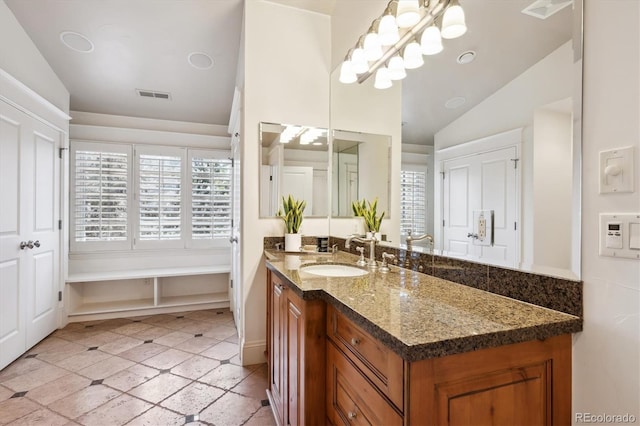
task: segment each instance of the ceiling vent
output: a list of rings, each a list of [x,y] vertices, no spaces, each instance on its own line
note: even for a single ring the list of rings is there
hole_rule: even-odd
[[[544,20],[558,12],[564,8],[568,6],[573,4],[573,0],[537,0],[523,10],[522,9],[522,13]]]
[[[140,97],[149,98],[154,98],[158,99],[171,100],[171,97],[170,93],[153,91],[149,90],[136,89],[136,91]]]

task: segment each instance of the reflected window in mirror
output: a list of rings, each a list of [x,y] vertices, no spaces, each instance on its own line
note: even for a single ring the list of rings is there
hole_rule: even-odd
[[[296,199],[304,200],[308,203],[304,213],[304,217],[325,217],[329,215],[328,202],[328,171],[329,151],[328,144],[328,129],[299,125],[260,122],[259,126],[261,151],[260,156],[260,217],[275,217],[282,203],[282,197],[292,196]]]
[[[378,212],[385,212],[385,218],[389,218],[390,164],[390,151],[391,137],[387,135],[381,135],[340,130],[333,130],[332,135],[332,217],[353,217],[352,202],[364,199],[371,202],[378,198]]]

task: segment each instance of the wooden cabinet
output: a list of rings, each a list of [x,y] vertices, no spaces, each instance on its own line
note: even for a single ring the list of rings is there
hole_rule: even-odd
[[[305,301],[288,288],[276,274],[269,272],[267,290],[268,311],[267,332],[268,336],[269,384],[268,394],[276,420],[281,425],[317,425],[325,423],[325,319],[326,315],[324,302],[320,300]]]

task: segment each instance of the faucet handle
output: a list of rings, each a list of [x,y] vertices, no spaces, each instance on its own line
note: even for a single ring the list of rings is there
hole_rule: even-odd
[[[387,253],[388,252],[383,252],[382,255],[382,264],[379,270],[382,273],[386,273],[390,272],[390,269],[388,265],[387,260],[393,260],[397,257],[395,255]]]
[[[361,266],[366,266],[367,264],[367,263],[364,257],[364,247],[359,246],[357,247],[356,248],[356,252],[357,250],[360,254],[360,257],[356,263],[356,265]]]

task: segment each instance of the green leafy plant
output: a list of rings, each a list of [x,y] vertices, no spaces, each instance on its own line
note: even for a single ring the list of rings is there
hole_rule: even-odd
[[[282,197],[282,208],[278,210],[277,215],[279,217],[285,222],[286,229],[286,233],[293,234],[298,233],[303,219],[303,213],[306,207],[306,201],[302,200],[294,200],[290,194],[288,198]]]
[[[355,217],[363,217],[367,228],[369,232],[379,232],[381,226],[382,220],[385,216],[385,212],[382,212],[380,216],[377,215],[377,210],[378,198],[376,197],[372,203],[364,199],[361,201],[354,201],[352,204],[352,209]]]

